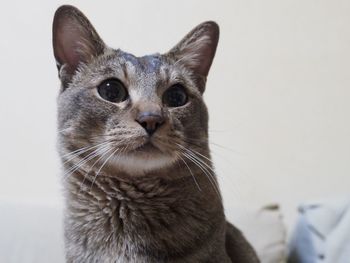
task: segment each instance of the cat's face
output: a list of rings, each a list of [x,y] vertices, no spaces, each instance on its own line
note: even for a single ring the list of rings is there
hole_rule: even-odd
[[[212,22],[203,23],[191,32],[167,54],[158,54],[141,57],[136,57],[131,54],[106,47],[87,19],[76,8],[65,6],[57,10],[54,21],[53,34],[54,50],[62,83],[62,87],[58,100],[59,127],[60,131],[59,135],[61,156],[65,159],[73,156],[80,160],[88,160],[86,164],[113,169],[119,169],[132,174],[141,174],[168,167],[183,158],[182,153],[190,146],[207,147],[207,131],[208,115],[202,96],[205,86],[205,80],[214,56],[218,38],[218,26]],[[74,151],[79,154],[70,155]]]

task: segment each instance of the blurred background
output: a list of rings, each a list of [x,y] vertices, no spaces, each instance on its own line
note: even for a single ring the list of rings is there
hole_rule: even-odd
[[[338,0],[333,1],[321,0],[233,0],[211,1],[207,0],[147,1],[47,1],[41,0],[23,1],[13,0],[2,4],[0,11],[0,70],[1,74],[0,133],[0,202],[49,204],[59,207],[63,204],[60,179],[60,168],[56,147],[56,98],[58,94],[59,84],[51,43],[51,30],[53,15],[57,7],[63,4],[72,4],[83,11],[108,45],[139,55],[167,51],[195,26],[206,20],[214,20],[220,25],[221,35],[216,57],[209,75],[205,97],[210,112],[210,135],[211,147],[226,207],[258,207],[272,203],[280,204],[286,225],[293,225],[298,205],[304,201],[349,193],[350,173],[350,2]]]

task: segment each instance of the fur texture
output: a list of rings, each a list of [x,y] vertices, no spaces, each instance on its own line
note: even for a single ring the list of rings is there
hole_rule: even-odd
[[[58,100],[59,151],[64,169],[63,181],[66,197],[65,232],[66,257],[68,262],[221,262],[253,263],[258,261],[254,251],[238,230],[226,222],[221,198],[209,152],[208,141],[208,113],[202,98],[208,73],[214,57],[219,35],[218,26],[213,22],[206,22],[196,27],[178,44],[166,54],[159,54],[137,57],[123,51],[111,49],[105,45],[85,16],[73,6],[62,6],[56,12],[53,25],[53,39],[54,53],[62,84]],[[126,88],[128,95],[127,99],[118,103],[107,101],[98,94],[97,87],[107,79],[118,79]],[[161,99],[168,89],[179,84],[184,87],[189,101],[178,107],[167,107]],[[162,116],[162,125],[151,135],[136,121],[139,114],[146,112]]]

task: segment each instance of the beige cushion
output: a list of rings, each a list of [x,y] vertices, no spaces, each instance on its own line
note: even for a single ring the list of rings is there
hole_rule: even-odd
[[[235,224],[244,234],[255,249],[262,263],[277,263],[286,262],[287,249],[286,240],[286,231],[285,226],[282,220],[282,215],[278,205],[271,205],[255,210],[244,208],[230,207],[226,209],[226,215],[229,221]]]

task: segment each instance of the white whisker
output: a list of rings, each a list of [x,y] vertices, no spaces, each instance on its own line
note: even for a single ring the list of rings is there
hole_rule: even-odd
[[[109,143],[109,141],[105,141],[96,145],[90,146],[86,146],[81,148],[68,153],[63,155],[62,158],[65,158],[70,157],[76,155],[78,155],[85,152],[98,147],[103,145]]]
[[[73,165],[70,169],[69,168],[63,176],[65,181],[71,174],[72,174],[79,169],[85,164],[91,160],[95,158],[99,155],[100,148],[98,148],[93,151],[93,152],[90,153],[84,158],[77,163]],[[103,149],[106,147],[108,147],[108,145],[105,145]]]
[[[192,171],[184,159],[179,155],[177,155],[183,162],[185,164],[189,171],[194,181],[197,186],[197,188],[200,190],[198,191],[202,191]]]
[[[86,177],[88,174],[93,168],[105,155],[106,154],[112,149],[108,144],[107,146],[105,146],[102,150],[101,148],[101,153],[99,153],[100,157],[91,165],[89,169],[84,176],[84,178],[82,182],[80,187],[80,191],[82,190],[82,186],[83,186],[86,179]]]
[[[193,163],[206,175],[214,190],[220,199],[221,199],[221,197],[219,189],[215,176],[202,164],[204,162],[201,160],[199,160],[199,158],[190,152],[189,153],[186,148],[182,152],[183,156],[185,157]],[[187,153],[185,152],[187,151]]]
[[[215,178],[213,174],[196,159],[198,158],[193,157],[193,156],[186,153],[183,153],[183,154],[186,158],[190,160],[198,166],[196,167],[199,167],[206,176],[207,174],[208,179],[212,185],[214,189],[218,195],[219,197],[220,195],[220,194],[218,186]]]
[[[226,161],[230,168],[231,166],[232,170],[237,170],[237,168],[232,166],[232,163],[224,157],[219,154],[216,152],[212,150],[211,149],[211,153],[219,157],[223,160]],[[178,146],[187,151],[191,151],[196,153],[206,159],[212,162],[208,157],[196,151],[192,148],[190,149],[192,150],[182,147],[184,146],[180,145]],[[235,190],[236,196],[239,197],[240,195],[240,190],[236,185],[232,185],[232,186]],[[215,171],[211,168],[213,167],[208,166],[205,162],[202,161],[202,163],[210,169],[215,173]],[[225,172],[221,170],[220,170],[223,174]],[[200,159],[197,155],[198,159],[199,161]],[[189,143],[190,145],[192,144],[190,143]],[[244,177],[245,178],[248,176]],[[219,144],[218,146],[220,146]],[[229,148],[228,150],[230,150]]]
[[[120,148],[116,148],[107,158],[100,167],[96,173],[96,174],[93,179],[92,183],[90,187],[90,192],[92,188],[94,183],[97,178],[98,175],[102,169],[108,161],[119,149]],[[110,148],[111,151],[114,148]]]

